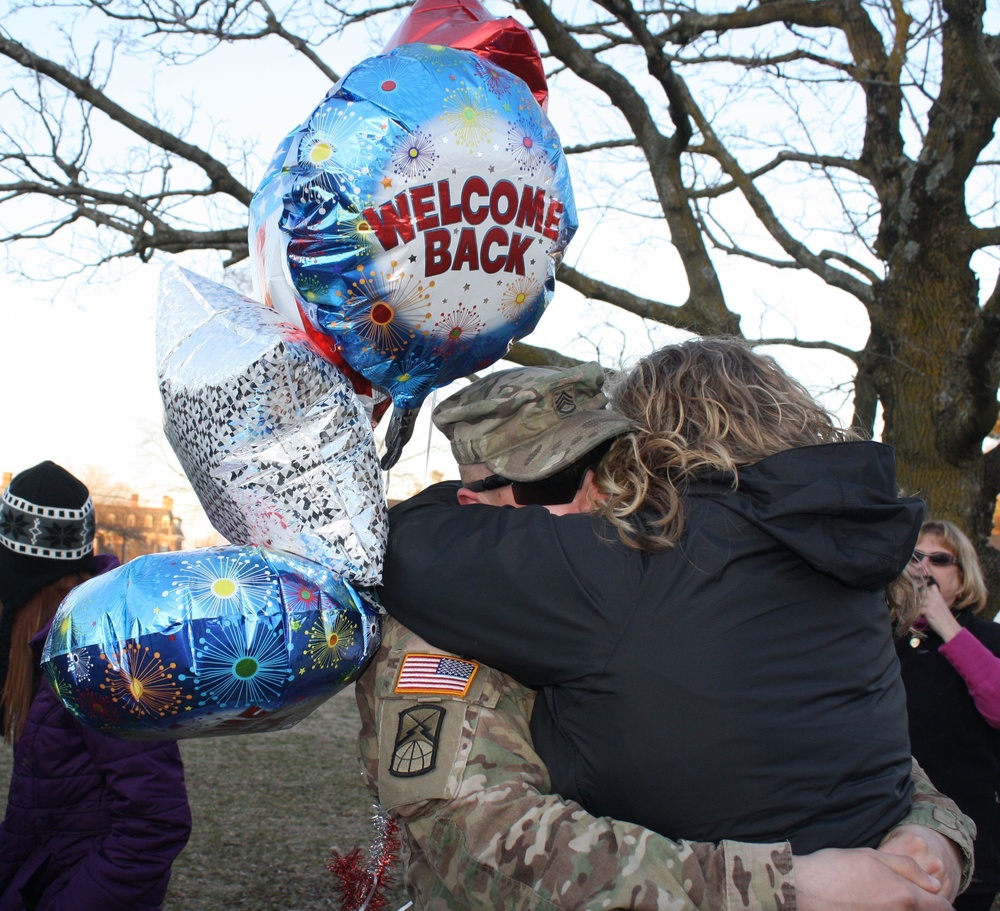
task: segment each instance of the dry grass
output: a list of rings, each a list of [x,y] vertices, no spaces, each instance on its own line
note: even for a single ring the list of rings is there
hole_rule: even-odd
[[[352,688],[347,688],[289,731],[181,741],[194,824],[191,840],[174,865],[173,876],[164,911],[335,911],[339,908],[333,875],[325,869],[332,848],[345,853],[356,845],[368,846],[374,833],[371,821],[373,807],[363,783],[355,756],[355,740],[358,724]],[[397,909],[409,899],[399,887],[387,893],[389,909]],[[9,751],[1,751],[0,780],[8,781],[11,761]],[[6,787],[1,787],[0,802],[6,801]]]
[[[356,845],[367,846],[372,838],[372,807],[353,752],[358,724],[352,688],[348,687],[291,730],[275,733],[181,741],[194,820],[192,839],[175,864],[165,911],[338,911],[334,879],[325,869],[331,848],[345,853]],[[387,892],[388,908],[394,911],[408,901],[406,891],[397,886]],[[9,749],[0,751],[0,781],[8,781],[11,762]],[[0,789],[0,809],[6,801],[6,786]],[[993,910],[1000,911],[1000,899]]]

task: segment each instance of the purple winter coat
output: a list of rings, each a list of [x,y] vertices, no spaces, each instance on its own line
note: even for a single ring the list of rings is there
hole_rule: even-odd
[[[68,712],[42,676],[14,753],[14,763],[5,820],[0,828],[0,911],[152,911],[162,906],[173,861],[186,844],[192,827],[180,753],[176,742],[128,742],[87,730]],[[49,627],[45,627],[31,644],[39,654]]]

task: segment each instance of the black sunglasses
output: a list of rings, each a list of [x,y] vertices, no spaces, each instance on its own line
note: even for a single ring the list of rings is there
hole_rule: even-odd
[[[950,554],[940,552],[932,553],[925,553],[915,549],[911,558],[911,562],[918,564],[926,557],[932,565],[938,566],[959,565],[958,558]]]
[[[571,475],[559,474],[552,478],[531,482],[517,482],[495,474],[463,485],[467,490],[476,493],[500,489],[511,485],[514,502],[519,506],[534,505],[559,505],[572,502],[582,483],[587,470],[583,470],[578,477]]]
[[[479,493],[499,489],[514,484],[514,482],[499,475],[493,474],[485,478],[467,483],[463,485],[467,490],[475,493]]]

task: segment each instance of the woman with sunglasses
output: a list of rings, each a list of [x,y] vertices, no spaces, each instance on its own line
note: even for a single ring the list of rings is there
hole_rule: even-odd
[[[911,572],[926,581],[921,613],[910,634],[898,643],[897,650],[907,697],[912,752],[937,787],[953,799],[977,824],[974,878],[968,890],[954,902],[960,911],[988,911],[1000,887],[1000,634],[1000,627],[980,616],[987,606],[987,592],[978,559],[971,541],[952,523],[939,520],[924,522],[911,563]]]

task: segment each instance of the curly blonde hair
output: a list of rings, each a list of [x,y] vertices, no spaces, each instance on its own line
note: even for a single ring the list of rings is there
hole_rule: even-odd
[[[739,469],[790,448],[859,438],[839,427],[802,385],[788,375],[771,357],[755,352],[738,338],[717,337],[695,339],[658,349],[612,383],[609,392],[612,407],[631,421],[633,429],[618,439],[598,468],[596,481],[608,497],[600,511],[627,545],[645,551],[663,551],[676,545],[684,529],[683,488],[690,479],[715,470],[731,475],[734,487],[738,485]]]

